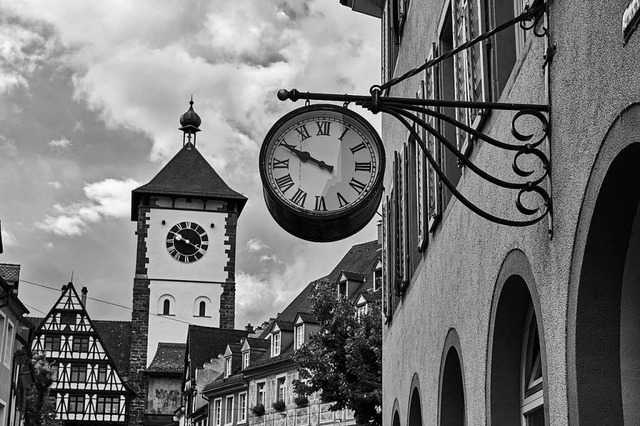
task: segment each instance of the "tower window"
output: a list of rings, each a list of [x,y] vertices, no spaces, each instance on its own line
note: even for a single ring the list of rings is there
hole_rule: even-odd
[[[159,298],[158,305],[158,315],[174,315],[175,308],[176,304],[175,299],[170,294],[165,294]]]
[[[200,296],[194,301],[193,310],[193,317],[210,317],[211,303],[210,299],[204,296]]]
[[[202,300],[199,304],[199,316],[205,316],[206,314],[206,303],[203,301]]]
[[[162,310],[163,315],[169,315],[170,313],[170,302],[167,298],[163,303],[163,312]]]

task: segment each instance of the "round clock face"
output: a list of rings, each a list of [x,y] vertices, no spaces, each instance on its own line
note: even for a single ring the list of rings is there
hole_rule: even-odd
[[[294,235],[314,241],[333,241],[353,234],[364,226],[375,212],[380,200],[385,157],[382,142],[370,124],[357,114],[343,107],[332,105],[314,105],[295,110],[278,121],[269,132],[263,144],[260,155],[260,169],[268,208],[278,223]],[[335,226],[332,232],[326,226]]]
[[[193,222],[184,221],[174,225],[167,234],[166,245],[169,254],[175,259],[184,263],[191,263],[196,261],[203,257],[208,247],[208,237],[204,228]]]

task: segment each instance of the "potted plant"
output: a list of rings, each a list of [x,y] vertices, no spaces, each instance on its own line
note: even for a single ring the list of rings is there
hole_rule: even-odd
[[[277,411],[278,412],[282,412],[286,409],[286,405],[284,401],[282,400],[276,400],[272,405],[273,409]]]
[[[308,405],[309,403],[308,397],[305,395],[297,395],[294,399],[295,404],[299,407],[304,407]]]
[[[249,409],[256,416],[260,416],[264,415],[265,411],[265,408],[263,404],[259,403]]]

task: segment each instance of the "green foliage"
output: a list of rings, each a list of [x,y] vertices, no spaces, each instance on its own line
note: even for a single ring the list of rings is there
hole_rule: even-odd
[[[262,404],[256,404],[256,405],[250,408],[251,412],[256,416],[261,416],[265,414],[265,406]]]
[[[286,409],[286,405],[284,401],[282,400],[276,400],[272,405],[273,409],[276,411],[281,412],[285,410]]]
[[[308,395],[321,390],[321,401],[333,403],[331,410],[352,409],[358,424],[380,425],[382,417],[381,411],[382,389],[382,318],[379,304],[370,303],[367,314],[357,317],[355,305],[346,298],[338,298],[334,285],[319,281],[312,295],[312,312],[323,328],[322,332],[311,336],[309,343],[296,352],[294,359],[298,363],[300,379],[293,382],[294,390],[300,395]]]
[[[25,426],[60,426],[62,423],[55,418],[55,398],[50,395],[50,387],[54,382],[56,375],[55,367],[48,363],[43,353],[38,353],[33,355],[31,362],[35,375],[35,381],[32,386],[27,392],[25,416]]]

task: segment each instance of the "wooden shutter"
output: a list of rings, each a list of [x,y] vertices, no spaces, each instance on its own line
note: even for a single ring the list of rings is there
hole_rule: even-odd
[[[415,187],[416,195],[417,248],[420,252],[426,247],[428,231],[427,224],[427,205],[426,156],[419,143],[415,143],[415,171],[416,175],[415,179],[416,183]],[[416,98],[421,99],[426,98],[425,93],[425,80],[421,80],[416,94]],[[426,131],[421,128],[416,130],[424,143],[427,144]],[[426,120],[426,115],[423,113],[418,113],[419,119]]]
[[[427,213],[427,226],[429,232],[433,232],[438,221],[441,215],[441,185],[440,178],[435,171],[433,166],[429,163],[426,164],[426,183],[427,201],[426,205]],[[440,68],[438,64],[425,70],[425,99],[436,99],[439,92],[438,84]],[[427,132],[425,140],[427,148],[437,164],[441,164],[441,156],[440,143],[432,134]],[[439,132],[440,128],[437,121],[431,116],[427,116],[425,121],[433,128]],[[433,42],[431,52],[427,60],[431,60],[438,55],[437,44]]]

